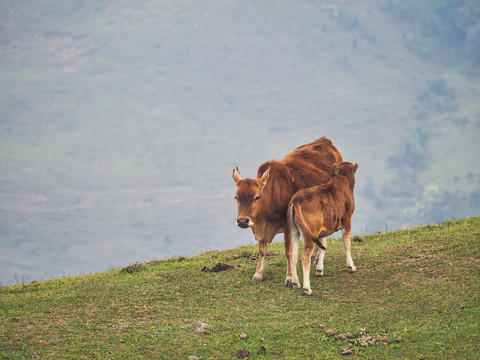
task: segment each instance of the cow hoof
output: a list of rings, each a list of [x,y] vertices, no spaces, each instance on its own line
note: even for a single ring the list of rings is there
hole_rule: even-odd
[[[263,280],[263,277],[262,277],[257,274],[255,274],[252,279],[252,281],[258,282]]]
[[[349,272],[352,273],[357,271],[356,267],[354,266],[348,266]]]
[[[295,282],[294,280],[290,279],[286,279],[285,282],[285,287],[292,288],[292,287],[299,288],[300,288],[300,284],[298,280]]]
[[[311,296],[313,292],[311,289],[303,289],[305,294],[306,295]]]
[[[323,277],[324,275],[324,274],[323,270],[316,270],[315,276],[318,277]]]

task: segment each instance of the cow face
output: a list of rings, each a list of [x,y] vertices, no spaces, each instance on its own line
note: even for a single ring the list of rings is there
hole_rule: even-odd
[[[249,228],[254,226],[254,223],[262,202],[262,196],[263,190],[267,182],[269,175],[269,169],[267,169],[260,179],[242,179],[237,166],[233,171],[232,177],[237,186],[235,198],[237,201],[238,209],[238,213],[236,221],[236,225],[242,228]]]
[[[335,175],[340,175],[344,176],[355,175],[355,174],[358,169],[358,163],[353,164],[349,162],[344,162],[337,166],[336,162],[335,164],[334,162],[334,167]]]
[[[349,185],[353,193],[353,189],[355,184],[355,178],[356,170],[357,172],[359,166],[358,163],[353,164],[349,162],[343,162],[338,167],[336,163],[334,165],[335,175],[338,176],[338,175],[345,176],[348,180]]]

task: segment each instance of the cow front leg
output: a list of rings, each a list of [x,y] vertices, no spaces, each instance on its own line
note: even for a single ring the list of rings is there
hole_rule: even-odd
[[[264,276],[265,266],[265,258],[267,250],[267,241],[263,240],[259,240],[259,256],[256,271],[252,279],[254,281],[262,281]]]
[[[315,276],[320,277],[324,276],[324,259],[326,251],[327,250],[321,249],[320,247],[316,246],[314,251],[318,252],[318,257],[316,265],[316,271]],[[327,248],[327,242],[325,237],[320,239],[320,243],[325,247],[325,249]]]
[[[295,232],[291,232],[288,236],[286,231],[285,240],[285,255],[287,263],[287,270],[285,282],[285,287],[300,287],[300,283],[297,272],[298,252],[298,240],[299,234]]]
[[[351,225],[349,224],[342,229],[342,234],[344,246],[346,254],[346,265],[350,272],[354,272],[357,270],[354,264],[353,259],[351,253]]]

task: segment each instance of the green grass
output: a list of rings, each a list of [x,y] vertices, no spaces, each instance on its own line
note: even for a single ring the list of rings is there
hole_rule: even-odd
[[[249,350],[251,359],[338,359],[345,348],[353,348],[354,354],[345,357],[389,359],[438,358],[464,359],[477,357],[480,349],[480,216],[365,237],[362,242],[353,242],[352,252],[359,272],[350,275],[346,269],[341,239],[330,239],[325,264],[325,278],[312,278],[313,296],[304,296],[301,290],[283,288],[286,267],[281,242],[269,246],[265,280],[259,283],[250,281],[257,261],[248,258],[257,250],[253,245],[225,251],[215,251],[192,257],[153,261],[103,273],[0,287],[0,359],[53,358],[92,359],[117,359],[138,358],[185,359],[193,355],[201,359],[237,359],[236,350]],[[220,262],[232,265],[233,270],[214,273],[201,271],[203,267],[210,268]],[[374,346],[361,346],[361,336],[387,339],[387,344],[376,342]],[[197,321],[206,323],[210,326],[200,334],[193,330]],[[267,354],[258,355],[257,351],[263,345]],[[330,328],[336,332],[337,338],[326,333]],[[249,337],[243,340],[238,336],[245,332]],[[367,333],[359,335],[360,328],[366,328]],[[351,333],[352,339],[344,339],[346,333]]]

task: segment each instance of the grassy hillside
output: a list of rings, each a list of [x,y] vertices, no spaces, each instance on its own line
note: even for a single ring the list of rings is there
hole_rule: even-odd
[[[34,3],[6,0],[0,4],[0,244],[0,282],[11,284],[17,279],[48,279],[55,276],[104,270],[155,257],[196,254],[206,249],[229,248],[252,241],[251,233],[238,231],[233,224],[236,211],[230,170],[238,164],[244,176],[253,177],[260,162],[283,156],[295,147],[323,136],[330,137],[348,161],[358,162],[354,232],[373,232],[387,223],[390,229],[480,214],[480,178],[478,140],[480,133],[479,77],[476,54],[479,18],[475,1],[431,1],[379,0],[364,2],[338,0],[266,2],[222,1],[88,1],[63,3],[41,0]]]
[[[349,275],[344,264],[344,254],[340,239],[330,240],[325,265],[325,277],[312,280],[313,295],[307,298],[300,290],[283,288],[283,281],[286,268],[281,244],[274,244],[270,249],[264,282],[255,283],[250,280],[255,268],[253,245],[232,250],[208,252],[194,257],[184,257],[131,265],[122,269],[82,276],[4,287],[0,288],[0,358],[5,359],[43,358],[110,359],[140,358],[185,359],[192,355],[202,359],[236,359],[238,350],[248,350],[250,359],[338,359],[344,351],[352,358],[411,359],[456,359],[477,358],[480,350],[480,218],[476,217],[363,237],[353,244],[353,255],[359,271]],[[216,273],[201,271],[218,263],[226,263],[234,268]],[[208,324],[207,328],[195,328],[200,323]],[[263,346],[266,354],[256,354]],[[239,338],[244,333],[248,338]]]

